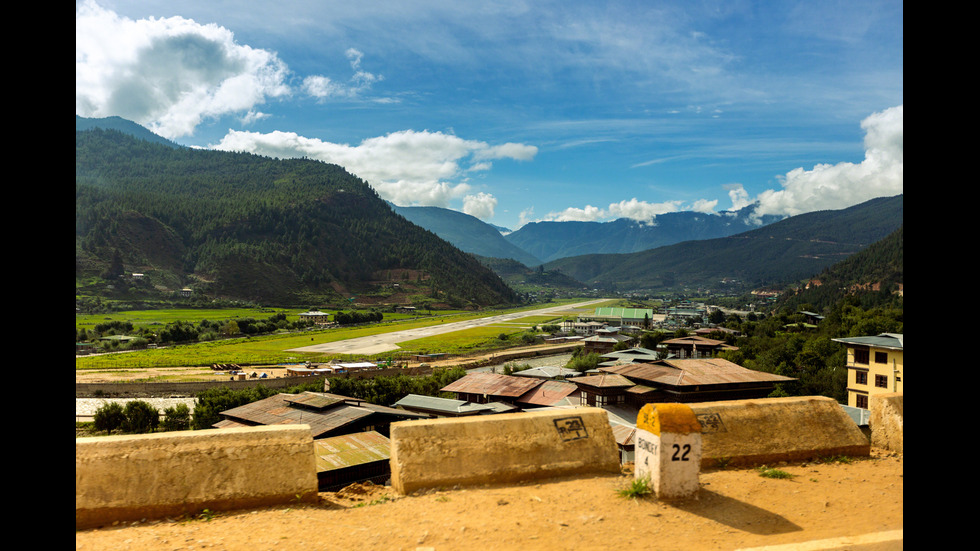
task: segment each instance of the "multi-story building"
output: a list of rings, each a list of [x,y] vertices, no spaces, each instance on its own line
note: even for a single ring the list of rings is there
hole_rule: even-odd
[[[847,385],[848,398],[847,405],[868,410],[869,396],[873,394],[903,392],[903,334],[883,333],[876,336],[868,336],[832,339],[847,345],[847,361],[846,366],[848,370]]]

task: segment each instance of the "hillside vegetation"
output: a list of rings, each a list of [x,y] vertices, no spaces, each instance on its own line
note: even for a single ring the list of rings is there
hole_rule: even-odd
[[[477,307],[515,302],[516,294],[498,277],[472,257],[393,212],[367,183],[335,165],[304,159],[275,159],[256,155],[170,147],[132,137],[119,131],[95,128],[76,132],[76,295],[147,296],[171,293],[188,285],[197,294],[285,306],[345,304],[354,299],[361,303],[441,303],[457,307]],[[134,272],[145,274],[139,282],[131,279]]]

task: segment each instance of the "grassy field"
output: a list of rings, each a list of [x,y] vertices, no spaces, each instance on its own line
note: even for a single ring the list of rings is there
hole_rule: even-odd
[[[291,352],[290,349],[401,330],[542,307],[536,304],[525,308],[485,312],[472,312],[396,320],[352,328],[340,328],[229,339],[182,345],[173,347],[80,357],[76,357],[76,369],[139,369],[144,368],[209,366],[213,364],[270,365],[332,359],[321,354]],[[532,325],[539,325],[561,318],[553,316],[528,316],[509,324],[456,332],[402,343],[405,350],[452,353],[507,347],[517,343],[502,341],[495,346],[494,342],[501,333],[519,334]],[[223,317],[230,313],[258,319],[258,310],[223,310],[120,312],[117,319],[145,323],[157,323],[161,320],[188,320],[188,313],[192,312],[199,319],[231,319]],[[261,310],[266,317],[282,310]],[[548,304],[553,306],[577,301],[570,300]],[[300,311],[287,311],[287,315]],[[92,322],[93,315],[85,323]],[[389,353],[378,356],[388,357]]]

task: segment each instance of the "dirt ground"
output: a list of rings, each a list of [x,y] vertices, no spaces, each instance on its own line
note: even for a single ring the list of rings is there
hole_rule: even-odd
[[[653,496],[637,499],[624,498],[617,492],[633,480],[628,468],[623,475],[562,479],[516,485],[446,489],[399,496],[386,486],[355,485],[335,493],[321,493],[319,504],[284,506],[248,511],[217,511],[194,518],[151,520],[76,532],[76,551],[125,549],[158,550],[224,549],[231,550],[388,550],[431,551],[475,549],[480,551],[592,549],[723,550],[788,544],[903,530],[903,455],[873,449],[872,457],[837,463],[798,463],[775,466],[792,478],[763,478],[755,468],[702,471],[698,497],[677,501],[662,501]],[[839,549],[881,550],[902,549],[902,540],[870,546],[848,545]]]

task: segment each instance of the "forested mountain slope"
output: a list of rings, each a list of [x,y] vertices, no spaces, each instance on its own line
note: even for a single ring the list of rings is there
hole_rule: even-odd
[[[157,291],[190,286],[197,292],[284,306],[328,305],[385,294],[395,287],[415,293],[397,300],[426,299],[462,307],[508,303],[517,299],[513,291],[497,276],[471,256],[393,212],[368,184],[337,166],[306,159],[275,159],[247,154],[170,147],[132,137],[120,131],[97,129],[76,132],[76,289],[82,280],[89,285],[85,292],[98,293],[103,278],[117,289],[126,284],[122,275],[140,271]]]
[[[736,290],[776,284],[785,284],[807,278],[884,238],[903,224],[903,195],[879,198],[846,209],[808,213],[783,220],[758,229],[723,238],[686,242],[632,254],[590,255],[562,259],[545,264],[546,269],[559,269],[577,280],[607,289],[676,290],[693,287]]]

